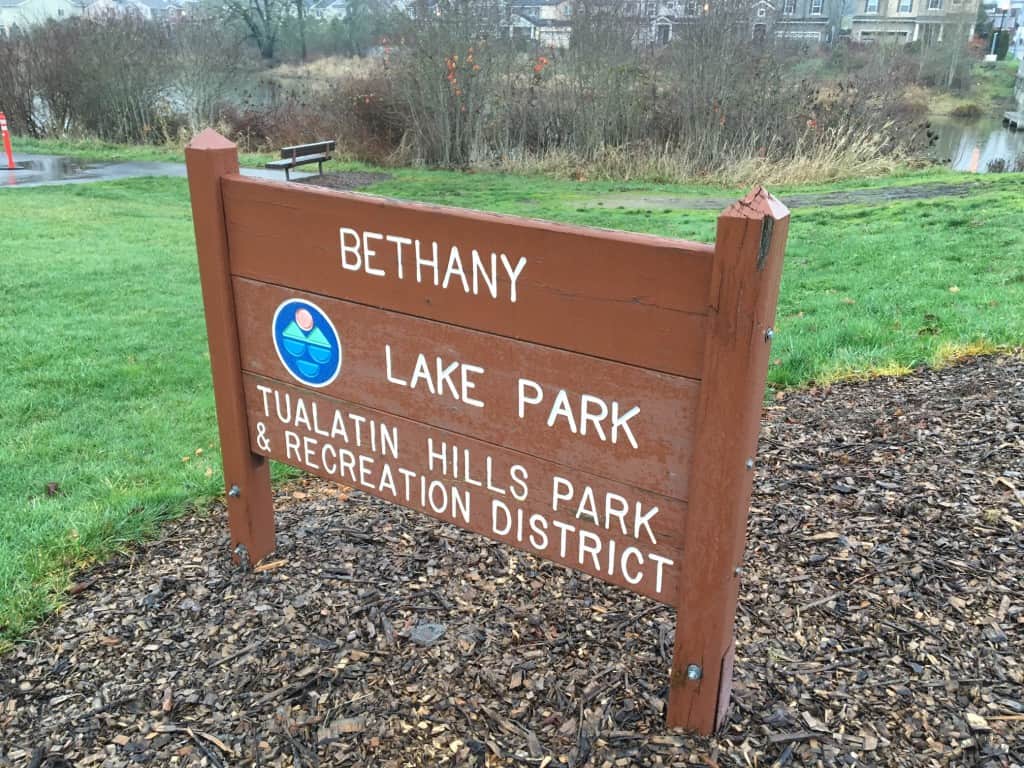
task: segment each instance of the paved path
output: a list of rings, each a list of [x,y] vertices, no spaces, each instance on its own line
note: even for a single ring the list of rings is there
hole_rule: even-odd
[[[148,162],[86,163],[60,156],[18,154],[17,162],[28,164],[30,168],[13,172],[0,169],[0,186],[21,187],[100,181],[149,176],[185,177],[186,173],[184,163]],[[814,193],[793,193],[784,196],[784,201],[789,208],[854,204],[877,204],[902,200],[926,199],[938,197],[966,197],[977,185],[976,181],[954,183],[939,183]],[[672,210],[725,210],[736,198],[718,197],[682,197],[635,192],[612,194],[586,201],[583,205],[588,207]],[[246,176],[284,181],[283,172],[266,169],[242,168],[241,173]],[[291,174],[293,179],[308,179],[315,175],[296,171]]]
[[[978,184],[972,181],[953,183],[937,183],[869,189],[854,189],[842,191],[815,193],[795,193],[782,195],[783,201],[790,209],[811,206],[831,206],[851,204],[876,204],[904,200],[926,199],[937,197],[966,197]],[[723,210],[734,202],[736,198],[716,197],[683,197],[651,195],[638,192],[609,195],[584,203],[588,207],[645,209],[702,210]]]
[[[86,162],[53,155],[35,155],[18,153],[16,157],[16,163],[29,167],[16,171],[0,170],[0,187],[31,187],[47,185],[105,181],[129,178],[156,176],[185,177],[186,171],[184,163],[154,162]],[[241,168],[242,175],[284,181],[284,172],[265,169]],[[310,177],[310,173],[292,172],[293,179]]]

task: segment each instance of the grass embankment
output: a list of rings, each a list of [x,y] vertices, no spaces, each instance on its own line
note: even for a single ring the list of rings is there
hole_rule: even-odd
[[[0,645],[15,638],[52,605],[74,567],[155,530],[156,523],[222,491],[203,319],[185,179],[162,178],[3,191],[0,327],[4,328],[0,419]],[[770,379],[774,388],[876,371],[896,371],[939,360],[951,350],[1020,345],[1024,340],[1024,261],[1019,233],[1024,229],[1024,176],[1009,174],[988,178],[969,199],[945,198],[887,205],[797,209],[793,214]],[[713,240],[716,213],[596,207],[593,203],[607,193],[642,188],[638,185],[584,184],[480,174],[404,171],[372,191],[408,198],[606,227],[705,240]],[[698,188],[645,188],[692,196]],[[46,495],[46,483],[59,483],[57,495]]]
[[[998,62],[988,63],[974,62],[971,72],[971,89],[963,94],[952,93],[936,89],[921,89],[925,94],[928,112],[934,115],[969,117],[1001,117],[1001,113],[1012,106],[1013,102],[1014,85],[1018,64],[1015,59]]]
[[[455,189],[484,190],[488,195],[506,193],[519,200],[536,195],[554,200],[563,198],[588,200],[599,194],[637,191],[686,197],[705,195],[742,196],[749,187],[708,182],[694,182],[682,184],[660,184],[636,180],[624,181],[591,180],[583,182],[541,174],[513,174],[476,170],[466,172],[404,167],[380,167],[340,156],[325,164],[325,172],[352,171],[384,172],[393,175],[402,186],[425,187],[428,193],[435,188],[446,194]],[[14,137],[15,158],[21,153],[60,155],[84,161],[105,162],[143,161],[184,163],[184,148],[176,145],[130,145],[112,144],[93,139],[69,140]],[[780,196],[790,192],[819,192],[855,189],[896,187],[935,183],[986,182],[986,176],[953,171],[939,166],[921,168],[904,166],[882,176],[851,178],[824,183],[772,184],[771,190]],[[269,153],[240,153],[240,164],[245,167],[260,167],[277,156]]]
[[[523,164],[530,172],[509,173],[477,169],[465,173],[409,167],[382,167],[343,157],[337,157],[325,165],[325,171],[384,171],[403,181],[431,184],[449,184],[453,178],[464,184],[483,187],[517,185],[530,190],[535,179],[541,179],[546,191],[575,196],[582,190],[584,195],[602,191],[617,192],[631,190],[689,196],[726,193],[740,196],[745,186],[713,180],[682,183],[654,183],[642,180],[604,180],[598,174],[583,182],[574,179],[569,165],[559,168],[557,164],[531,163]],[[184,147],[175,145],[126,145],[112,144],[93,139],[36,139],[14,137],[15,158],[21,153],[60,155],[84,161],[103,162],[147,161],[156,162],[184,162]],[[800,180],[804,175],[798,171],[788,175],[799,180],[771,184],[774,191],[832,191],[841,189],[914,185],[923,183],[959,181],[976,177],[938,167],[918,167],[885,163],[885,173],[867,176],[861,174],[851,178],[837,177],[831,181],[810,183]],[[245,167],[260,167],[277,156],[270,153],[240,153],[240,164]],[[765,179],[752,164],[748,170],[756,178]],[[810,172],[810,178],[817,179],[822,173]]]

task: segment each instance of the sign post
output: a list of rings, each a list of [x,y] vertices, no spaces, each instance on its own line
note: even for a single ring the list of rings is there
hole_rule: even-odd
[[[224,467],[233,555],[256,563],[274,549],[274,525],[267,459],[277,460],[444,520],[678,608],[667,724],[710,733],[723,721],[730,693],[733,625],[760,415],[788,218],[786,207],[760,189],[722,213],[715,245],[566,226],[240,177],[235,146],[210,130],[195,138],[186,151]]]
[[[232,555],[237,560],[247,560],[254,564],[273,551],[275,535],[269,464],[265,458],[250,451],[236,329],[237,325],[221,192],[221,178],[239,172],[237,146],[212,131],[206,131],[186,148],[186,159],[203,297],[226,488]]]

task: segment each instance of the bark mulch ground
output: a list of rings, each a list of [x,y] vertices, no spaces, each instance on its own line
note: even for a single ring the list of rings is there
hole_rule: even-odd
[[[350,172],[335,172],[294,179],[294,183],[306,184],[344,191],[354,190],[392,179],[391,174],[376,172],[370,172],[352,171]]]
[[[81,574],[67,605],[0,661],[0,766],[494,766],[769,765],[1011,766],[1024,764],[1024,591],[1024,359],[992,356],[947,369],[789,394],[767,410],[738,623],[734,704],[730,721],[714,740],[666,732],[661,725],[674,623],[674,611],[433,520],[325,483],[302,480],[278,491],[279,549],[276,558],[251,574],[229,565],[222,509],[168,525],[165,537]]]

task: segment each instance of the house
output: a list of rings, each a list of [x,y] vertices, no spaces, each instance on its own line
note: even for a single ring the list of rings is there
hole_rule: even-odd
[[[85,0],[84,15],[99,16],[108,14],[123,15],[134,14],[149,20],[171,20],[185,17],[197,3],[193,0],[90,0]]]
[[[308,14],[318,19],[325,20],[342,19],[346,18],[348,11],[348,0],[317,0],[309,5]]]
[[[571,0],[522,0],[508,5],[508,16],[504,25],[507,35],[511,38],[531,41],[542,47],[568,48],[571,36]]]
[[[833,41],[838,32],[835,14],[830,12],[834,9],[825,6],[829,1],[833,5],[837,4],[835,0],[779,0],[774,26],[774,34],[779,37],[808,41],[821,44]]]
[[[650,26],[650,34],[648,42],[658,45],[666,45],[674,39],[680,26],[695,18],[702,12],[704,0],[663,0],[657,4]]]
[[[81,3],[71,2],[71,0],[0,0],[0,34],[9,34],[13,29],[26,27],[51,18],[63,18],[80,14],[82,9]]]
[[[854,0],[855,4],[852,22],[852,38],[859,42],[885,41],[906,43],[920,41],[925,45],[935,42],[942,42],[947,34],[970,36],[976,16],[977,6],[968,0]]]
[[[176,19],[187,15],[197,4],[199,0],[0,0],[0,34],[6,34],[16,27],[26,27],[50,19],[61,19],[76,15],[97,16],[108,14],[135,14],[150,20]]]
[[[756,40],[771,36],[805,41],[815,44],[828,44],[845,35],[858,42],[886,41],[908,43],[920,40],[923,44],[943,41],[948,33],[967,39],[971,33],[976,11],[975,0],[753,0],[750,9],[751,38]],[[681,26],[707,11],[707,4],[715,0],[661,0],[652,19],[649,39],[640,41],[663,45],[675,39]]]

